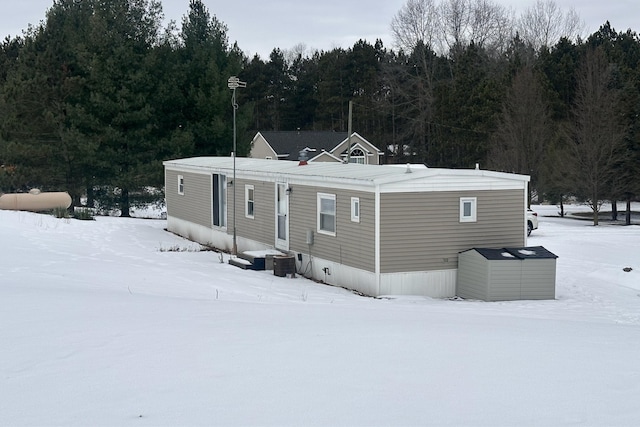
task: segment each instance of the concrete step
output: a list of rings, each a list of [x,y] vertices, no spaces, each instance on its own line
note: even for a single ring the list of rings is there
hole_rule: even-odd
[[[257,255],[250,252],[243,252],[238,254],[239,258],[249,262],[252,266],[252,269],[257,270],[265,270],[265,255]]]
[[[237,257],[235,258],[230,258],[228,262],[229,264],[246,270],[249,269],[254,269],[253,264],[249,261],[245,259]]]

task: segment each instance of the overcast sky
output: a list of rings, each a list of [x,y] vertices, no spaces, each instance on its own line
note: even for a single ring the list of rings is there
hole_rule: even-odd
[[[386,47],[393,47],[389,28],[391,19],[407,0],[326,0],[320,1],[298,0],[203,0],[210,12],[227,25],[230,42],[237,41],[241,49],[250,55],[257,53],[266,60],[273,48],[290,49],[296,45],[303,44],[309,49],[329,50],[335,47],[351,47],[359,39],[364,39],[372,43],[378,38],[382,39]],[[617,31],[623,31],[629,28],[640,33],[640,0],[556,0],[556,4],[565,10],[574,7],[586,23],[586,34],[591,34],[608,19]],[[36,24],[44,19],[46,10],[53,4],[53,0],[0,0],[0,37],[19,35],[30,24]],[[161,0],[166,18],[174,20],[179,24],[182,18],[188,11],[189,0]],[[533,4],[535,0],[496,0],[500,3],[520,11]]]

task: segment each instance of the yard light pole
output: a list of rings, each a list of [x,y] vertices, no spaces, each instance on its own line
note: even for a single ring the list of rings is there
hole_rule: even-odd
[[[233,241],[232,254],[237,256],[237,243],[236,220],[236,166],[237,146],[236,139],[237,141],[236,130],[236,110],[238,109],[238,105],[236,101],[236,88],[246,88],[246,82],[240,81],[238,77],[233,76],[228,79],[228,86],[232,91],[233,124],[233,177],[232,181],[233,189]]]

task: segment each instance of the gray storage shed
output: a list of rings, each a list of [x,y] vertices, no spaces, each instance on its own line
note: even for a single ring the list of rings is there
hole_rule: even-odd
[[[460,253],[458,259],[458,271],[456,293],[459,297],[489,301],[524,300],[555,299],[556,260],[557,256],[541,246],[531,247],[493,249],[487,248],[474,248]]]

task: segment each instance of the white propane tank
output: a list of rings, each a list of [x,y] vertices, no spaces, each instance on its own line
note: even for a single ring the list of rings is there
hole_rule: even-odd
[[[11,193],[0,195],[0,209],[5,210],[16,210],[37,212],[60,208],[68,209],[72,202],[70,195],[66,192],[41,192],[37,189],[33,189],[28,193]]]

